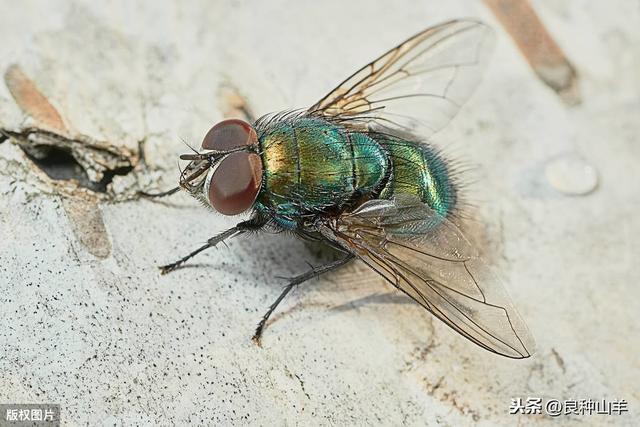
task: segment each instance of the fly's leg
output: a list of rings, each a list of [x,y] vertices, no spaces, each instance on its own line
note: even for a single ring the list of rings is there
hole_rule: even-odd
[[[226,239],[243,233],[245,230],[240,229],[236,226],[221,233],[211,238],[202,246],[176,261],[172,263],[165,265],[159,267],[163,275],[168,273],[176,269],[188,260],[196,255],[201,252],[211,247],[215,247],[219,243]]]
[[[282,302],[285,297],[295,286],[299,285],[308,280],[330,271],[334,270],[344,265],[353,259],[356,256],[349,254],[344,258],[319,267],[314,268],[302,274],[292,277],[281,293],[275,301],[269,308],[259,323],[252,338],[259,346],[261,337],[261,336],[267,321],[278,305]]]
[[[138,194],[139,195],[146,198],[159,198],[172,195],[179,191],[180,187],[179,186],[163,192],[155,193],[150,193],[142,191],[139,191]]]
[[[168,273],[180,267],[185,262],[199,253],[209,248],[213,247],[227,239],[244,233],[252,230],[256,230],[262,227],[262,224],[257,223],[255,220],[250,219],[250,220],[242,222],[231,228],[211,238],[202,246],[176,261],[172,263],[159,267],[163,275]]]

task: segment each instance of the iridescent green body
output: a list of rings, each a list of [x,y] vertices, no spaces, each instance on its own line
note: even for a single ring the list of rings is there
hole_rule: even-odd
[[[366,200],[377,198],[389,199],[399,192],[416,195],[443,217],[449,215],[455,207],[456,192],[448,170],[441,156],[428,145],[386,134],[371,132],[363,133],[317,118],[297,117],[289,119],[276,120],[257,126],[260,149],[264,170],[262,184],[256,205],[257,209],[273,218],[282,227],[293,230],[318,215],[337,214],[354,207]]]

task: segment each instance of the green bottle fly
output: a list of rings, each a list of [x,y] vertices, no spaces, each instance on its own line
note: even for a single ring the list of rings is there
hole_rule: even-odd
[[[487,350],[512,358],[527,358],[533,353],[534,341],[501,284],[465,236],[458,212],[459,198],[451,165],[427,140],[450,121],[474,89],[492,46],[492,32],[485,24],[472,20],[453,20],[424,30],[362,67],[308,109],[265,116],[253,123],[231,118],[215,124],[204,137],[200,151],[180,157],[191,161],[182,172],[179,186],[218,213],[228,215],[249,214],[249,218],[212,238],[204,245],[175,262],[162,267],[163,274],[173,270],[198,253],[238,234],[268,230],[288,231],[299,237],[317,240],[341,252],[342,258],[293,277],[259,322],[253,338],[258,342],[268,319],[290,290],[304,282],[357,259],[468,340]],[[173,194],[176,189],[158,195]]]

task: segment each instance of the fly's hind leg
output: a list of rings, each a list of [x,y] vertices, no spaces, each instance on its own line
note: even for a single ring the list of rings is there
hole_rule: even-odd
[[[299,285],[308,280],[338,268],[344,265],[353,259],[355,255],[349,254],[343,258],[324,265],[320,267],[314,268],[302,274],[292,277],[289,282],[275,301],[269,308],[259,323],[252,338],[259,346],[261,337],[261,336],[267,321],[278,305],[282,302],[285,297],[295,286]]]
[[[233,227],[209,239],[205,244],[188,254],[176,261],[172,263],[159,267],[163,275],[168,273],[178,268],[187,261],[199,253],[209,248],[213,247],[227,239],[244,233],[248,231],[257,230],[261,228],[264,225],[253,219],[251,219],[240,223]]]

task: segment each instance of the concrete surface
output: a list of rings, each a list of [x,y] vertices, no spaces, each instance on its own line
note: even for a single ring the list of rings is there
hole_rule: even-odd
[[[66,132],[115,146],[134,170],[114,178],[106,193],[97,194],[48,177],[26,157],[13,138],[0,144],[0,402],[60,402],[64,425],[276,424],[539,425],[551,424],[636,425],[640,422],[638,342],[640,226],[640,119],[640,5],[630,1],[533,1],[534,8],[578,71],[582,104],[569,106],[535,76],[507,34],[481,2],[398,1],[384,5],[371,2],[169,2],[153,7],[131,2],[3,2],[0,6],[0,70],[17,63],[63,118]],[[176,157],[187,149],[180,140],[198,144],[204,132],[230,108],[223,88],[236,87],[257,114],[312,104],[345,76],[386,49],[428,25],[459,16],[476,16],[495,26],[498,40],[494,58],[475,96],[436,141],[454,157],[478,166],[467,196],[478,207],[470,213],[477,221],[486,259],[500,271],[514,300],[538,341],[536,356],[519,362],[488,354],[461,338],[357,264],[298,289],[286,301],[265,332],[262,349],[249,340],[256,323],[279,292],[283,276],[293,275],[320,261],[304,244],[282,235],[239,239],[195,258],[193,265],[162,277],[155,266],[174,260],[231,224],[182,194],[161,204],[143,200],[115,204],[140,188],[168,188],[177,181]],[[580,416],[508,415],[511,399],[532,397],[548,399],[627,399],[629,414]],[[39,124],[16,103],[6,86],[0,84],[0,128],[16,131]],[[596,189],[584,191],[580,174],[596,172]],[[145,162],[136,154],[143,147]]]

